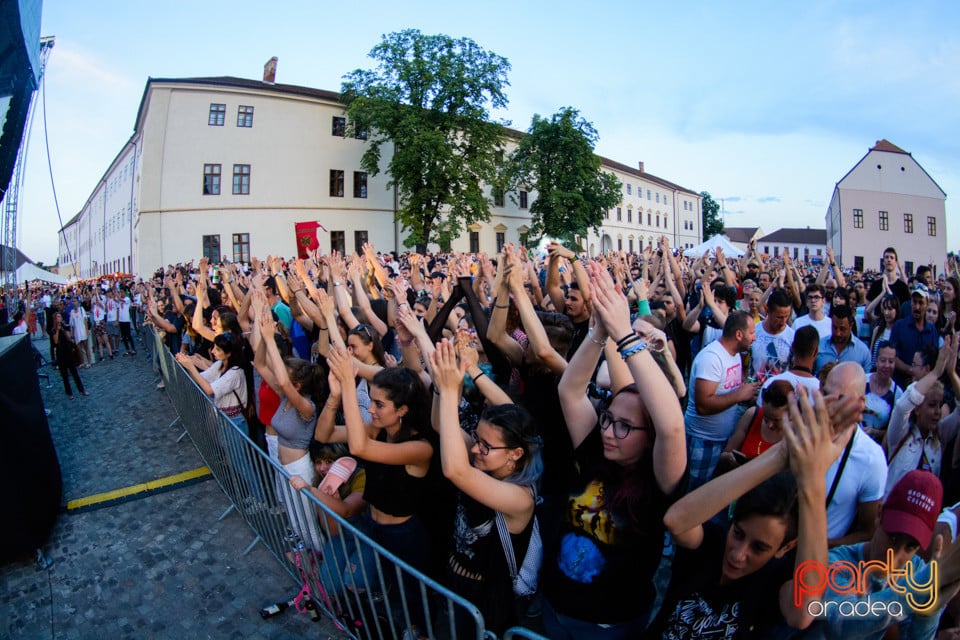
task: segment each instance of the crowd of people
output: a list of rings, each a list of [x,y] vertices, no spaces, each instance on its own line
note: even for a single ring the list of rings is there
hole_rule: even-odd
[[[51,336],[51,349],[70,395],[68,372],[85,394],[76,368],[135,348],[130,329],[150,323],[204,393],[292,476],[285,503],[308,491],[388,550],[475,603],[496,634],[519,622],[517,603],[538,592],[544,628],[550,638],[745,638],[800,633],[816,638],[930,637],[954,633],[959,624],[960,548],[957,525],[960,468],[958,347],[960,272],[951,257],[937,275],[932,264],[906,275],[893,248],[884,249],[879,274],[844,270],[830,251],[823,265],[762,256],[752,244],[740,259],[717,253],[684,259],[663,238],[637,255],[616,252],[590,259],[556,242],[541,254],[508,244],[499,255],[379,253],[370,244],[353,256],[315,254],[306,259],[170,265],[145,280],[95,283],[50,295],[39,291],[16,323],[19,331]],[[374,591],[390,589],[357,569],[371,564],[370,551],[326,539],[291,511],[291,528],[323,557],[335,557],[349,575],[333,576],[339,584]],[[424,632],[418,589],[410,587],[412,631]],[[847,613],[865,602],[868,615]]]

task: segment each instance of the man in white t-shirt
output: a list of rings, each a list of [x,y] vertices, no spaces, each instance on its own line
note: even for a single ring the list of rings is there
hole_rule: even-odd
[[[862,542],[870,539],[874,532],[887,478],[887,465],[883,449],[857,424],[845,434],[844,451],[828,470],[825,482],[828,488],[827,513],[827,534],[830,547]],[[866,375],[858,363],[851,362],[840,362],[829,373],[823,387],[824,397],[853,396],[865,397]],[[860,416],[855,416],[856,422],[860,422]]]
[[[713,475],[720,455],[735,427],[737,416],[737,403],[755,400],[759,389],[759,383],[744,382],[741,353],[749,349],[755,338],[756,325],[747,313],[733,310],[727,316],[721,337],[703,348],[693,361],[690,378],[692,387],[685,415],[689,469],[688,492],[707,482]]]
[[[770,295],[767,302],[768,314],[756,329],[756,338],[750,349],[750,377],[761,382],[772,376],[787,370],[795,330],[788,325],[792,310],[790,299],[784,291],[777,289]]]
[[[817,357],[820,343],[817,331],[813,326],[802,327],[802,328],[795,332],[791,349],[791,355],[792,363],[789,369],[769,378],[764,381],[757,399],[757,406],[763,406],[762,398],[764,390],[777,380],[784,380],[790,383],[793,388],[805,387],[811,392],[820,388],[820,380],[813,375],[814,364]]]
[[[807,286],[805,293],[808,313],[801,316],[797,317],[793,324],[793,329],[796,330],[804,326],[813,326],[817,329],[820,339],[831,335],[832,325],[830,318],[826,316],[824,309],[825,297],[824,289],[819,285],[815,283]]]

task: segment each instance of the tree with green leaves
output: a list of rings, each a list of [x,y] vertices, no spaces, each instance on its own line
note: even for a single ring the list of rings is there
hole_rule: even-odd
[[[702,197],[702,216],[703,236],[704,240],[711,238],[724,232],[724,223],[720,214],[720,206],[712,197],[708,192],[704,191],[700,194]]]
[[[503,124],[491,121],[489,109],[506,107],[508,60],[485,50],[468,38],[455,39],[445,35],[425,35],[413,28],[384,36],[368,55],[377,62],[375,70],[358,69],[344,76],[341,92],[349,123],[348,134],[364,130],[368,136],[368,145],[362,159],[362,168],[372,175],[379,174],[383,144],[392,143],[394,149],[387,168],[388,186],[397,188],[399,196],[397,218],[408,235],[405,243],[422,251],[431,240],[447,246],[468,224],[489,220],[491,206],[484,185],[497,184],[503,156]]]
[[[592,124],[580,116],[579,111],[567,106],[548,119],[535,115],[526,135],[522,138],[511,158],[512,186],[537,191],[537,197],[530,207],[532,225],[529,236],[535,238],[545,235],[564,239],[568,244],[575,235],[585,236],[588,229],[601,226],[605,213],[621,200],[621,184],[612,174],[602,171],[600,158],[593,153],[598,135]]]

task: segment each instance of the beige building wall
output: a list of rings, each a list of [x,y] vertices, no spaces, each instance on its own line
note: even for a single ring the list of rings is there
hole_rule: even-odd
[[[845,267],[851,268],[862,263],[864,269],[880,270],[883,249],[889,246],[896,248],[900,261],[910,273],[922,264],[933,264],[938,273],[947,251],[945,201],[946,196],[933,180],[909,154],[873,149],[836,186],[826,216],[828,241]]]
[[[330,252],[333,233],[342,233],[344,250],[354,252],[364,236],[381,251],[402,250],[405,235],[394,221],[395,191],[387,186],[386,168],[393,150],[389,144],[383,145],[380,174],[367,177],[366,197],[354,197],[354,172],[359,172],[365,141],[333,134],[333,118],[345,115],[336,94],[304,88],[278,90],[272,85],[229,79],[225,81],[149,80],[132,137],[113,161],[79,213],[61,231],[61,264],[65,264],[63,246],[64,233],[73,233],[77,268],[82,277],[128,270],[145,277],[161,266],[198,259],[203,253],[204,236],[219,236],[220,254],[234,260],[233,234],[248,234],[250,256],[296,255],[295,222],[317,221],[325,227],[317,232],[322,251]],[[604,170],[612,172],[623,185],[620,221],[612,209],[600,230],[584,240],[591,254],[620,247],[637,251],[666,234],[675,248],[694,246],[702,241],[699,195],[618,163],[604,160]],[[536,193],[529,191],[525,207],[516,191],[505,194],[502,205],[490,203],[491,220],[468,228],[452,243],[453,250],[495,253],[502,242],[523,243]],[[220,194],[204,194],[204,165],[220,165]],[[234,165],[250,165],[249,194],[233,194]],[[331,169],[344,172],[344,196],[330,196]],[[223,126],[209,125],[210,104],[225,104]],[[253,107],[252,127],[237,127],[238,108]],[[508,138],[508,152],[516,143]]]

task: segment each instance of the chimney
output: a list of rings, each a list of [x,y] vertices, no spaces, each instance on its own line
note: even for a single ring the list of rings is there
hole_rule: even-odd
[[[263,82],[274,84],[275,83],[278,58],[275,56],[269,59],[264,66],[263,75]]]
[[[638,164],[639,171],[642,173],[644,172],[644,163],[643,161],[639,161]]]

